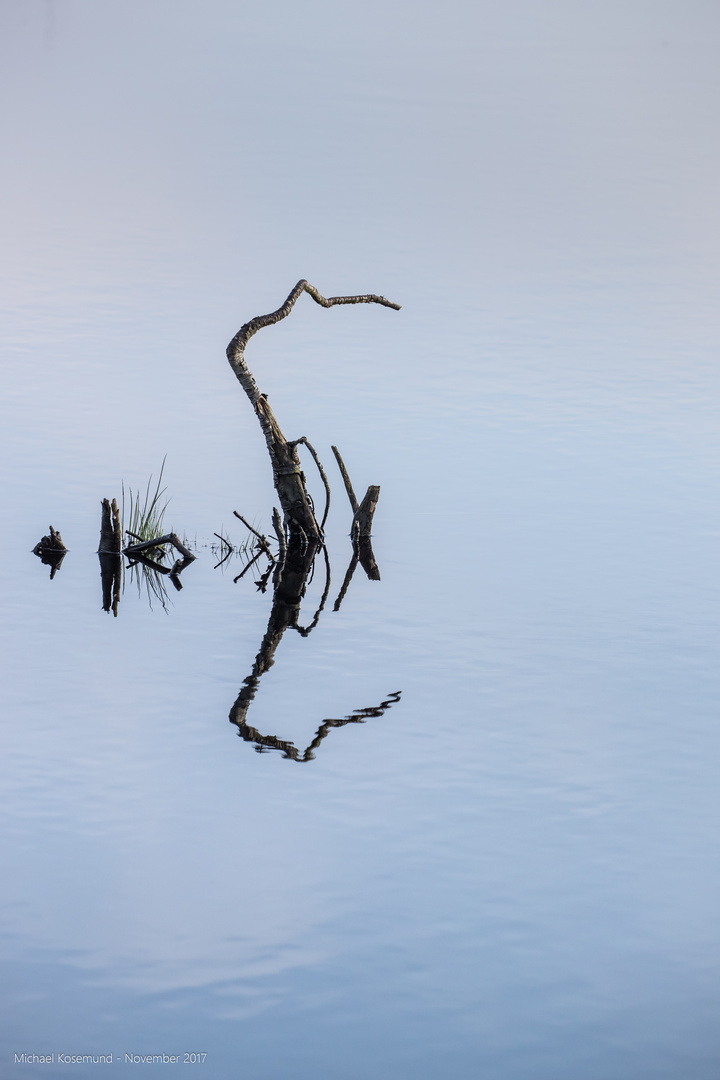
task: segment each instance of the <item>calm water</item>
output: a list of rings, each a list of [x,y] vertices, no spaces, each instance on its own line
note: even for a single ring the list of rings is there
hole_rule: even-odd
[[[170,1065],[126,1064],[124,1055],[206,1055],[193,1069],[209,1080],[437,1080],[714,1079],[720,1063],[719,787],[720,473],[720,231],[720,14],[708,3],[489,3],[247,6],[218,0],[99,5],[86,0],[7,0],[0,10],[2,110],[2,562],[2,1077],[166,1074]],[[403,304],[401,312],[366,306],[324,311],[303,296],[289,319],[252,339],[246,357],[288,437],[307,436],[320,452],[334,489],[327,536],[332,578],[327,606],[309,637],[286,633],[248,714],[249,725],[305,750],[321,724],[401,695],[380,715],[329,729],[310,762],[297,762],[242,740],[227,717],[260,647],[272,605],[236,561],[214,570],[213,532],[245,539],[235,509],[269,532],[274,493],[263,437],[223,352],[241,322],[277,307],[302,275],[327,295],[374,291]],[[126,582],[116,619],[102,611],[97,547],[101,499],[143,486],[167,456],[168,523],[198,546],[166,613]],[[381,582],[357,572],[339,611],[331,610],[349,561],[349,509],[329,447],[339,445],[357,490],[382,485],[373,538]],[[71,549],[55,577],[29,551],[52,523]],[[112,1065],[59,1065],[57,1054],[114,1055]],[[302,611],[310,622],[324,584],[319,567]],[[52,1065],[15,1063],[20,1054],[56,1054]]]

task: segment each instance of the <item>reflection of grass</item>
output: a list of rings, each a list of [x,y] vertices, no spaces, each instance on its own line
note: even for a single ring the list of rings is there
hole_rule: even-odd
[[[149,606],[153,610],[153,599],[159,602],[167,614],[170,601],[164,575],[146,564],[138,562],[130,566],[130,576],[137,586],[138,596],[142,597],[144,584]]]
[[[163,522],[165,513],[170,500],[162,501],[167,488],[161,488],[162,479],[166,460],[165,456],[154,492],[151,496],[153,474],[149,478],[143,499],[140,492],[135,493],[128,487],[129,504],[128,523],[125,522],[125,493],[124,482],[122,486],[122,523],[123,534],[128,532],[132,534],[132,539],[145,541],[155,539],[163,534]],[[165,552],[157,549],[154,558]]]

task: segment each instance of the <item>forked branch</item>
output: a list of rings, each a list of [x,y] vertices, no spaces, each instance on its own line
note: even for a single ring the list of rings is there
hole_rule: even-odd
[[[233,355],[238,349],[243,351],[250,338],[260,329],[278,322],[288,316],[302,292],[306,292],[320,305],[326,308],[338,305],[365,303],[375,303],[400,311],[401,306],[381,296],[371,294],[325,298],[320,294],[318,290],[305,279],[301,279],[295,286],[281,307],[269,314],[257,317],[244,324],[229,344],[227,352],[229,362],[233,364]]]
[[[371,294],[325,298],[303,278],[296,285],[282,306],[272,313],[256,317],[242,326],[227,347],[227,358],[237,378],[250,400],[264,435],[272,463],[274,483],[284,515],[284,524],[292,538],[303,537],[316,543],[322,540],[322,525],[317,522],[308,495],[297,451],[297,444],[305,442],[316,461],[327,490],[327,484],[316,454],[304,438],[290,443],[283,434],[265,395],[261,393],[245,361],[244,352],[248,341],[259,329],[279,322],[289,314],[300,295],[305,291],[320,305],[327,308],[337,305],[365,303],[375,303],[397,310],[401,307],[383,297]]]

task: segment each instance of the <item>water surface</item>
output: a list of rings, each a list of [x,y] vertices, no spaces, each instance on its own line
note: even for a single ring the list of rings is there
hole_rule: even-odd
[[[2,1076],[77,1075],[80,1066],[15,1064],[16,1053],[114,1054],[126,1073],[125,1054],[205,1052],[204,1077],[577,1079],[715,1077],[718,1058],[718,568],[720,450],[717,12],[708,4],[492,5],[270,5],[252,13],[224,1],[108,5],[10,2],[2,10],[3,189],[2,654],[3,741]],[[328,295],[372,291],[403,304],[401,313],[367,306],[322,310],[303,296],[288,320],[253,337],[246,357],[289,437],[307,436],[320,452],[334,489],[328,529],[331,598],[309,637],[286,633],[247,717],[259,731],[306,749],[321,724],[402,694],[382,715],[331,729],[308,762],[256,751],[227,719],[265,633],[272,600],[233,564],[214,570],[213,532],[244,538],[234,508],[269,532],[274,490],[262,435],[223,352],[242,321],[276,308],[301,276]],[[145,484],[167,454],[168,523],[198,547],[167,612],[126,586],[116,619],[102,611],[97,549],[101,499]],[[349,509],[329,448],[339,444],[357,490],[381,484],[373,541],[381,582],[356,574],[339,611],[331,611],[350,556]],[[54,579],[29,551],[52,523],[71,549]],[[311,619],[324,582],[318,570],[303,608]]]

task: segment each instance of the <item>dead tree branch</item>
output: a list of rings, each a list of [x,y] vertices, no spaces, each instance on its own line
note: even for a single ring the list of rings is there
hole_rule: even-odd
[[[169,533],[155,539],[140,542],[132,545],[128,545],[124,550],[125,555],[132,558],[140,553],[158,546],[162,546],[169,543],[174,546],[188,563],[194,561],[196,557],[188,548],[183,545],[176,533]]]
[[[333,445],[331,448],[335,457],[342,476],[353,513],[356,514],[358,507],[358,502],[343,460],[337,447]]]
[[[244,352],[249,339],[262,328],[276,323],[288,316],[300,295],[305,291],[320,305],[327,308],[343,304],[375,303],[397,310],[401,307],[383,297],[372,294],[326,298],[304,279],[297,283],[282,306],[272,313],[254,318],[242,326],[227,347],[228,360],[238,380],[248,396],[263,431],[271,460],[275,486],[287,526],[292,536],[303,533],[308,541],[318,543],[322,538],[322,527],[318,524],[309,501],[297,452],[297,441],[290,444],[283,434],[265,395],[260,393],[258,386],[244,359]]]
[[[326,497],[325,507],[322,520],[320,524],[320,529],[323,530],[326,522],[330,504],[330,487],[326,474],[316,451],[304,435],[298,439],[292,441],[289,445],[293,447],[302,444],[306,446],[314,460],[317,467],[325,489]]]
[[[248,529],[252,533],[256,536],[260,544],[261,550],[267,554],[269,558],[275,561],[275,557],[269,548],[267,538],[248,523],[246,519],[236,511],[232,512]]]

